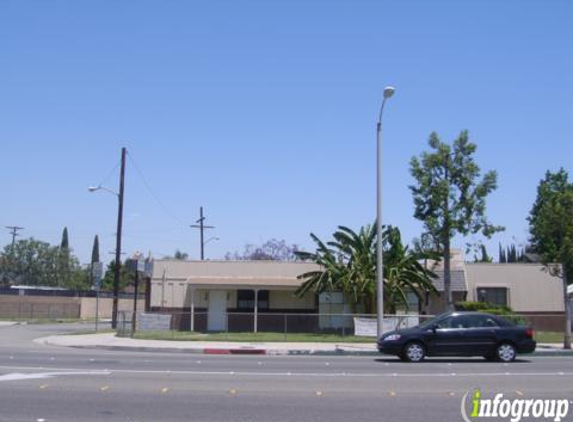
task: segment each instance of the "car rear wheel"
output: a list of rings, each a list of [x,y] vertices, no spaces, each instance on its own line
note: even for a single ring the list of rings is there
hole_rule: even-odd
[[[516,347],[509,343],[502,343],[497,347],[496,352],[496,356],[500,361],[505,362],[510,362],[516,359]]]
[[[405,345],[403,350],[401,358],[406,361],[411,362],[420,362],[424,359],[425,355],[425,349],[423,345],[417,342],[412,342]]]

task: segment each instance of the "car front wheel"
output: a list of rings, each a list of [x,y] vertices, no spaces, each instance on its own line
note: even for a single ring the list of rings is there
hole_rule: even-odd
[[[496,356],[500,361],[505,362],[510,362],[516,359],[516,347],[509,343],[502,343],[497,347],[496,352]]]
[[[425,347],[421,344],[416,342],[412,342],[407,344],[404,348],[402,355],[403,360],[410,362],[420,362],[424,359],[425,355]]]

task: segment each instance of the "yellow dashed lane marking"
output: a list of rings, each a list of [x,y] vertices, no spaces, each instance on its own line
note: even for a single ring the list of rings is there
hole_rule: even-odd
[[[110,389],[110,387],[108,386],[104,386],[99,389],[103,392],[104,391],[106,391]]]
[[[161,393],[167,393],[171,390],[169,388],[165,387],[161,389]]]
[[[230,393],[228,394],[235,395],[237,394],[237,390],[236,389],[232,389],[228,392]]]
[[[325,394],[321,391],[316,391],[316,396],[321,397]]]
[[[44,389],[48,388],[48,385],[47,384],[43,384],[39,386],[39,389]]]

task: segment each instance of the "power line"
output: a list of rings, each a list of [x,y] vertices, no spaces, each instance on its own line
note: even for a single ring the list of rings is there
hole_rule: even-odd
[[[159,198],[157,194],[153,190],[143,174],[143,173],[139,168],[135,162],[135,160],[130,152],[128,150],[128,155],[132,164],[142,181],[144,185],[148,191],[155,200],[161,207],[172,219],[176,221],[183,226],[188,227],[188,224],[178,217],[171,212]]]
[[[121,159],[120,159],[115,166],[107,175],[97,186],[103,186],[108,179],[115,173],[121,164]]]

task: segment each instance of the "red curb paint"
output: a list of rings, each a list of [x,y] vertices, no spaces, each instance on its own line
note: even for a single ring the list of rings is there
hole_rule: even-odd
[[[231,353],[230,350],[224,349],[217,349],[211,348],[207,348],[203,350],[204,354],[223,355],[227,355]]]
[[[262,349],[231,349],[228,351],[232,354],[243,355],[266,355],[266,350]]]

